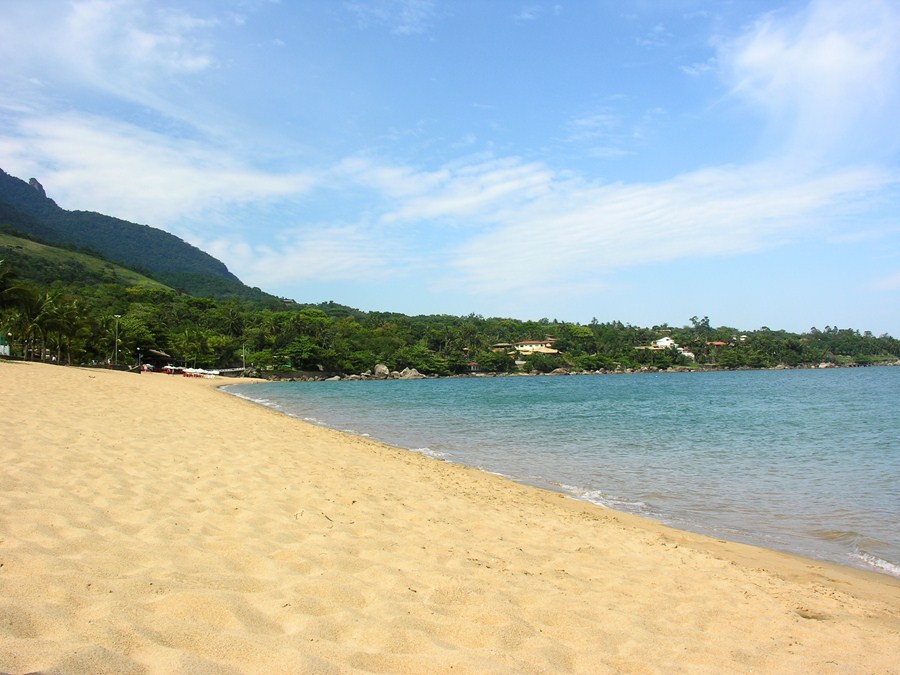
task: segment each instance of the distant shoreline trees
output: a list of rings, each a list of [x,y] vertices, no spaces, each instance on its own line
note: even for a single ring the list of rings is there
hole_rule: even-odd
[[[472,372],[505,373],[519,370],[510,354],[491,351],[490,345],[554,337],[557,354],[535,354],[524,358],[524,371],[548,372],[557,368],[578,371],[678,367],[731,369],[830,364],[841,365],[869,365],[900,360],[900,341],[890,336],[828,326],[799,334],[764,327],[751,332],[711,324],[708,318],[691,317],[689,326],[636,327],[616,321],[582,324],[543,319],[538,321],[447,315],[410,316],[379,312],[362,312],[332,302],[310,305],[284,303],[280,309],[253,301],[200,299],[161,287],[125,286],[115,283],[37,283],[22,278],[6,262],[0,262],[0,327],[18,357],[72,364],[110,363],[116,356],[116,322],[118,326],[118,363],[136,364],[139,349],[155,349],[171,355],[175,364],[211,368],[250,366],[262,371],[313,371],[344,374],[361,374],[381,362],[393,370],[413,368],[426,375],[449,376]],[[666,335],[696,356],[692,360],[673,349],[654,351],[635,349]]]

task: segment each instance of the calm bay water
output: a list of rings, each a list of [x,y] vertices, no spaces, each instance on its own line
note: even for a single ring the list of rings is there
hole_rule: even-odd
[[[900,368],[887,368],[701,373],[669,373],[599,376],[484,378],[236,385],[227,390],[296,417],[510,477],[515,480],[557,490],[616,509],[650,517],[676,527],[900,576]]]

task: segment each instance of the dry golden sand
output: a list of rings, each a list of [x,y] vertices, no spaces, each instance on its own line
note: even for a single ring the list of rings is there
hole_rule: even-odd
[[[574,672],[583,673],[755,672],[900,673],[900,584],[898,580],[684,533],[479,472],[299,422],[215,390],[214,382],[0,361],[0,671],[82,673]]]

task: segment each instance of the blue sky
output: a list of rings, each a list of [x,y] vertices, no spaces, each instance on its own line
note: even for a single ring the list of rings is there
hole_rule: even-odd
[[[258,0],[46,0],[4,3],[0,26],[0,168],[26,180],[34,175],[62,208],[94,210],[165,229],[221,258],[244,282],[302,302],[335,301],[368,310],[457,314],[684,325],[695,315],[742,329],[851,327],[900,336],[900,4],[889,0],[786,2],[626,1]]]

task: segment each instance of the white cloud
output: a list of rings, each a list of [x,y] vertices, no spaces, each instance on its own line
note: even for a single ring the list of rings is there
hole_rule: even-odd
[[[330,252],[313,257],[338,261],[319,273],[334,278],[352,279],[387,266],[402,272],[411,262],[393,254],[400,236],[435,265],[435,287],[485,294],[530,293],[536,282],[548,293],[567,288],[597,288],[608,282],[612,273],[623,268],[672,260],[739,254],[772,248],[800,238],[829,237],[834,220],[858,207],[868,195],[898,181],[887,172],[873,167],[804,173],[790,162],[774,160],[746,167],[730,166],[700,170],[653,184],[596,184],[515,158],[476,158],[427,171],[378,164],[375,160],[349,159],[331,174],[347,192],[369,189],[373,195],[365,239],[356,231],[334,230],[335,235],[322,238],[296,237],[293,245],[264,253],[258,273],[277,268],[289,279],[295,267],[298,280],[308,275],[292,262],[311,250]],[[381,257],[372,257],[375,249],[382,251]]]
[[[0,151],[6,172],[26,178],[35,175],[63,208],[92,210],[162,227],[175,221],[249,202],[260,204],[278,198],[302,196],[317,183],[313,174],[302,172],[278,174],[257,169],[233,157],[228,151],[205,142],[175,138],[104,118],[72,113],[30,117],[20,121],[15,134],[0,139]]]
[[[889,0],[865,0],[849,3],[839,0],[815,0],[794,15],[775,13],[767,15],[738,40],[720,48],[719,60],[735,94],[760,107],[784,135],[789,151],[818,157],[827,156],[838,159],[894,152],[900,147],[900,128],[896,123],[896,113],[900,105],[900,5]]]
[[[488,232],[469,239],[455,250],[453,266],[457,279],[482,292],[524,292],[538,279],[544,288],[605,275],[625,267],[699,256],[706,257],[750,252],[775,246],[798,236],[809,236],[821,217],[825,223],[839,205],[883,187],[890,180],[882,171],[858,169],[819,175],[791,175],[790,168],[773,162],[755,166],[701,170],[655,184],[583,185],[573,181],[549,183],[540,197],[505,215],[503,223]]]
[[[418,222],[431,220],[450,221],[458,225],[497,222],[503,220],[507,212],[531,201],[547,189],[553,179],[553,173],[539,163],[524,163],[516,158],[481,160],[474,163],[457,163],[443,167],[440,171],[430,173],[418,183],[429,186],[428,191],[410,195],[408,199],[385,213],[381,219],[385,222]]]
[[[400,199],[413,197],[428,193],[449,177],[449,169],[440,169],[433,171],[417,171],[409,167],[384,164],[370,158],[353,157],[342,160],[333,172],[338,179],[355,183],[364,186],[389,199]]]
[[[325,225],[319,225],[294,233],[283,233],[277,246],[266,244],[250,244],[242,240],[219,239],[206,242],[204,248],[227,264],[239,277],[265,288],[271,288],[300,283],[367,279],[371,282],[388,277],[395,273],[396,263],[389,247],[382,241],[378,241],[367,228],[356,226],[332,227]]]
[[[208,69],[215,62],[206,33],[217,25],[217,21],[196,17],[183,10],[163,7],[140,0],[82,0],[69,3],[13,3],[0,21],[0,57],[17,67],[13,70],[29,73],[53,85],[67,87],[78,86],[112,94],[121,98],[171,112],[174,103],[160,99],[156,92],[159,84],[173,77],[192,75]]]

